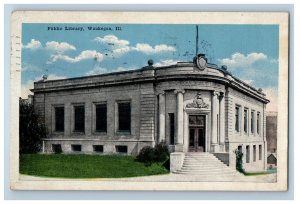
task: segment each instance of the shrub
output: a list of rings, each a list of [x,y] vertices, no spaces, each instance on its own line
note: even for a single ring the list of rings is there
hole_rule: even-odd
[[[44,124],[44,123],[39,116],[35,111],[33,105],[20,98],[19,101],[19,140],[20,144],[19,151],[21,153],[36,153],[40,151],[41,150],[42,142],[42,138],[46,137],[47,133],[47,130]]]
[[[237,171],[242,172],[240,173],[244,173],[245,171],[243,167],[243,162],[242,157],[243,159],[243,153],[241,151],[237,150],[235,150],[236,158],[236,167]]]
[[[151,164],[154,162],[165,162],[169,159],[169,155],[168,146],[162,141],[154,147],[148,146],[142,148],[137,156],[137,161],[142,162],[147,164]]]
[[[150,164],[154,161],[154,150],[153,148],[149,146],[146,146],[142,148],[137,156],[137,161],[145,163]]]
[[[169,152],[168,147],[164,141],[161,142],[155,146],[154,151],[154,161],[158,162],[162,162],[166,161],[169,157],[170,153]]]

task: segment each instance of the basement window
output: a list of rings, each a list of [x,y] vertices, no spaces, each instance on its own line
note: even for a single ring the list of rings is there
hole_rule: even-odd
[[[103,145],[93,145],[93,151],[99,153],[103,153]]]
[[[127,146],[122,145],[118,145],[117,147],[116,145],[116,151],[117,153],[121,153],[126,154],[128,151]]]
[[[62,152],[62,149],[61,144],[52,144],[52,152],[53,152],[57,154]]]
[[[81,145],[71,145],[71,148],[73,152],[81,152],[81,148],[82,150]]]

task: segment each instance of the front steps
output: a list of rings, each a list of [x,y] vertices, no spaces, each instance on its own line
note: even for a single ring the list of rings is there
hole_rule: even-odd
[[[221,178],[231,179],[235,180],[235,179],[243,177],[243,175],[234,169],[233,169],[229,167],[218,159],[212,154],[207,152],[195,152],[191,153],[191,152],[185,154],[183,165],[181,169],[174,172],[174,174],[182,174],[189,175],[202,176],[207,179],[218,179],[216,178],[223,179]]]

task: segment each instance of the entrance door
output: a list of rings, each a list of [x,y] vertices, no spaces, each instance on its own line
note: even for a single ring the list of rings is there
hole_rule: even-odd
[[[205,150],[205,116],[197,115],[193,115],[189,116],[189,151],[192,152],[204,152]]]

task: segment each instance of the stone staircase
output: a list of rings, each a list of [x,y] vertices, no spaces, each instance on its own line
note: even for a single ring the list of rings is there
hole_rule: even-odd
[[[193,153],[190,152],[185,154],[185,156],[182,168],[174,173],[175,174],[181,174],[199,176],[204,176],[202,177],[206,179],[210,179],[214,180],[217,179],[233,180],[240,179],[245,176],[240,173],[234,169],[229,167],[217,158],[212,154],[207,152],[200,152],[202,153],[197,152]]]

